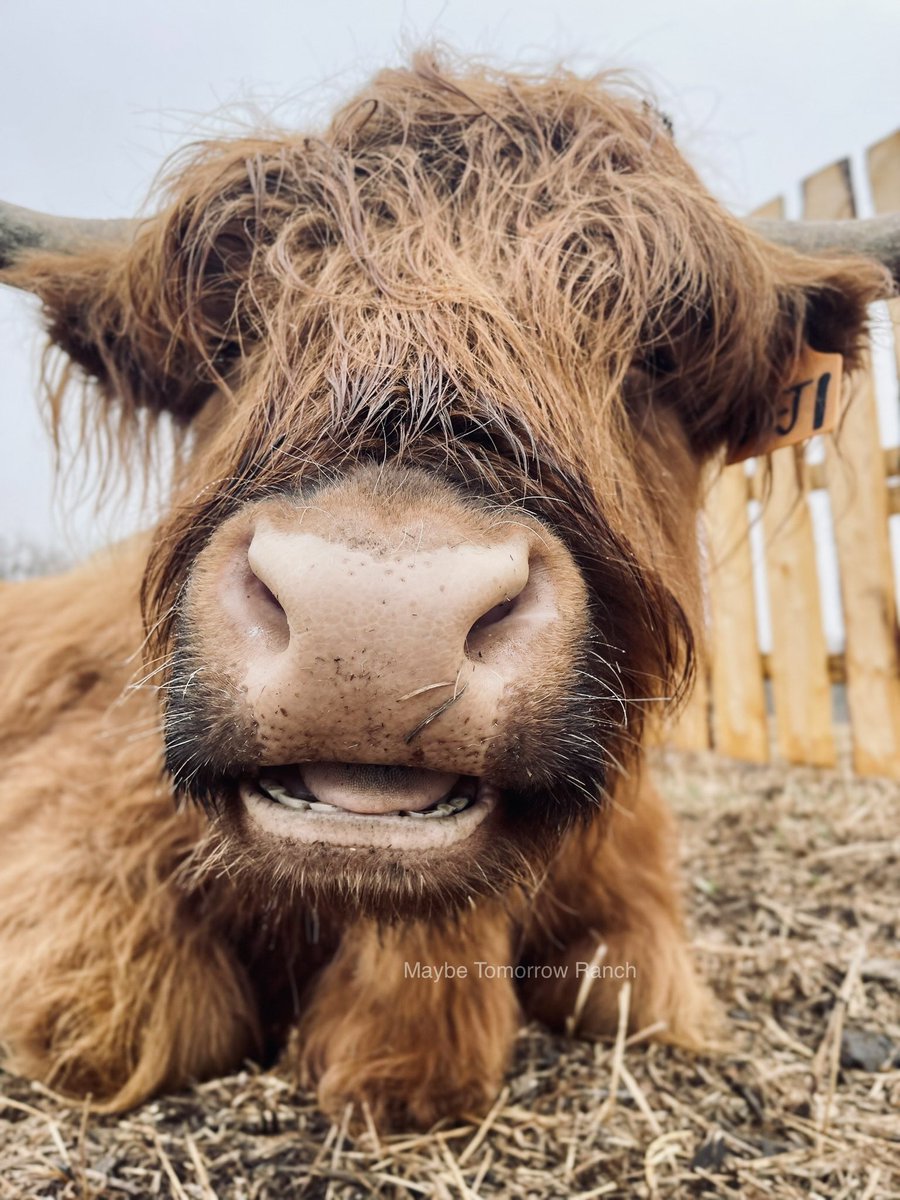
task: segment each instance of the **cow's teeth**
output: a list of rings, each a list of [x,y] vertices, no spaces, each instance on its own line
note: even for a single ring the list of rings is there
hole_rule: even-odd
[[[430,808],[430,809],[418,811],[412,810],[408,811],[407,815],[417,819],[426,819],[446,815],[445,813],[441,812],[436,808]]]
[[[284,794],[278,798],[278,802],[294,810],[301,811],[305,811],[309,810],[311,806],[309,802],[301,798],[295,797],[288,794]]]
[[[310,802],[305,798],[294,796],[282,785],[273,779],[262,777],[260,781],[260,786],[274,801],[297,811],[307,811],[310,807]]]
[[[418,818],[428,818],[445,817],[453,815],[468,807],[471,802],[468,797],[459,796],[440,803],[428,809],[420,811],[409,811],[406,815]]]
[[[281,784],[274,780],[266,778],[260,778],[260,786],[273,798],[280,798],[289,794]]]

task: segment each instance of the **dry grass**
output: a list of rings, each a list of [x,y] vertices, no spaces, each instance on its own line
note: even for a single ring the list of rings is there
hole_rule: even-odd
[[[685,871],[698,957],[728,1016],[729,1044],[703,1058],[621,1037],[614,1045],[564,1041],[532,1027],[523,1032],[506,1088],[486,1121],[447,1125],[426,1135],[379,1139],[374,1132],[355,1139],[318,1115],[309,1097],[273,1074],[247,1071],[147,1105],[123,1119],[99,1118],[67,1106],[41,1088],[0,1073],[0,1198],[50,1197],[335,1198],[368,1197],[671,1197],[714,1196],[878,1200],[900,1196],[900,967],[896,950],[900,915],[900,789],[886,782],[854,780],[845,773],[746,767],[670,757],[659,763],[683,820]]]

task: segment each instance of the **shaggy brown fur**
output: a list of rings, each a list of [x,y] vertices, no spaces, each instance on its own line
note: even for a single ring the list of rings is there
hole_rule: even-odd
[[[864,261],[806,259],[761,243],[705,193],[652,106],[615,80],[457,72],[422,57],[409,70],[385,72],[317,138],[287,134],[206,144],[191,151],[170,175],[159,214],[145,221],[131,246],[68,258],[33,254],[6,277],[43,297],[52,340],[94,379],[97,410],[86,423],[148,439],[147,413],[203,428],[186,440],[168,515],[157,529],[68,575],[0,589],[0,745],[5,761],[0,803],[0,1033],[15,1068],[115,1109],[256,1055],[286,1054],[317,1086],[326,1109],[365,1099],[383,1122],[420,1122],[488,1103],[501,1078],[521,1008],[562,1028],[580,982],[478,978],[476,962],[573,965],[606,943],[606,965],[634,965],[633,1024],[665,1023],[667,1036],[696,1041],[708,1016],[683,943],[666,812],[638,770],[645,704],[680,695],[689,683],[699,611],[694,531],[703,462],[773,427],[779,388],[802,341],[856,358],[868,302],[885,289],[882,270]],[[195,560],[245,503],[343,481],[368,462],[425,470],[487,510],[520,511],[554,529],[581,570],[591,596],[592,655],[568,731],[547,734],[556,761],[544,792],[521,793],[543,834],[511,844],[508,870],[453,920],[422,878],[414,892],[421,918],[370,891],[356,904],[351,866],[333,894],[310,896],[289,865],[247,860],[227,824],[173,804],[173,778],[164,775],[159,701],[178,676],[178,652],[194,645],[182,602]],[[170,729],[168,762],[183,792],[214,804],[227,774],[197,782],[198,760],[176,754]],[[591,988],[579,1027],[605,1033],[615,1024],[616,984],[603,980]],[[468,964],[468,979],[404,980],[404,962]]]

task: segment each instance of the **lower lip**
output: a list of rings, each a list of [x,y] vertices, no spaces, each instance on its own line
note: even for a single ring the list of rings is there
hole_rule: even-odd
[[[460,813],[438,819],[421,820],[395,815],[368,815],[335,809],[333,813],[292,810],[271,799],[248,781],[243,781],[238,790],[251,823],[264,832],[292,842],[307,844],[327,844],[352,848],[371,848],[410,851],[447,849],[465,841],[482,823],[499,801],[499,791],[489,784],[479,783],[476,800]]]

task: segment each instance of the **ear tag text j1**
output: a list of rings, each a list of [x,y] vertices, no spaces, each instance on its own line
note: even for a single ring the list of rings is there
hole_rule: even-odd
[[[842,355],[834,353],[821,353],[804,344],[791,377],[781,390],[776,426],[769,435],[738,447],[727,461],[729,465],[807,440],[815,435],[832,432],[837,426],[840,414],[842,367]]]

